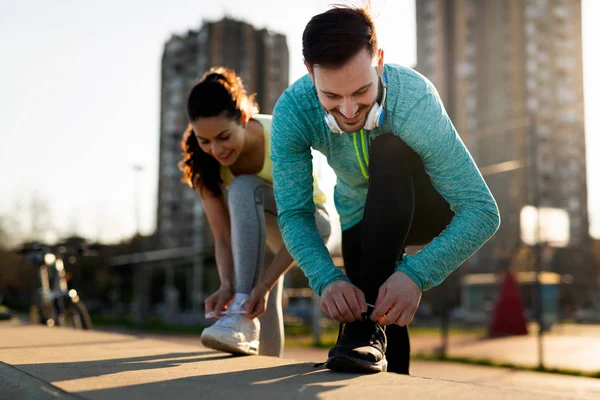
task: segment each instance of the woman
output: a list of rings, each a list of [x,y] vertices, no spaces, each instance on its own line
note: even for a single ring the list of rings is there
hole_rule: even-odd
[[[231,69],[218,68],[209,70],[190,92],[187,104],[189,126],[182,140],[183,160],[179,163],[184,175],[183,180],[196,190],[202,199],[207,219],[215,239],[215,254],[221,287],[205,300],[205,311],[219,320],[202,332],[201,341],[205,346],[230,353],[245,354],[258,354],[260,345],[260,354],[282,357],[283,347],[283,328],[282,301],[283,275],[290,267],[293,260],[284,245],[277,224],[277,212],[273,193],[270,154],[271,116],[257,115],[258,109],[253,96],[247,96],[241,79]],[[315,183],[314,199],[316,206],[315,220],[321,234],[326,239],[330,232],[329,220],[323,205],[325,199]],[[265,254],[270,261],[263,269]]]

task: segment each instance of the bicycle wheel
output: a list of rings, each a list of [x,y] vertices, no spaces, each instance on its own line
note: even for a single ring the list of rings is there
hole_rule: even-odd
[[[64,315],[65,323],[64,327],[69,325],[76,329],[80,329],[87,330],[93,329],[92,322],[87,309],[81,301],[70,303],[66,308]]]
[[[40,301],[42,302],[37,302],[31,305],[29,311],[29,319],[31,323],[36,324],[40,324],[48,326],[54,326],[56,323],[56,311],[51,303]]]

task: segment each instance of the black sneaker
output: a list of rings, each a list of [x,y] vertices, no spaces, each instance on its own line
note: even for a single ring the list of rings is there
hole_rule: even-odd
[[[387,344],[387,340],[384,328],[369,319],[367,313],[363,313],[363,321],[356,321],[352,323],[341,325],[336,345],[329,352],[327,361],[325,367],[334,371],[341,372],[368,373],[387,372],[387,363],[385,355]]]

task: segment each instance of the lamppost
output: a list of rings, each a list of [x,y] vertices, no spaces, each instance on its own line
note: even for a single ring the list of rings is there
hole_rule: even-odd
[[[131,165],[135,175],[134,192],[134,204],[133,202],[135,221],[135,235],[139,237],[140,235],[140,207],[139,203],[140,193],[140,176],[143,171],[144,167],[138,164]]]

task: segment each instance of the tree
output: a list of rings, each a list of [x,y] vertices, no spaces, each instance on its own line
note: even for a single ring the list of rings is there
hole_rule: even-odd
[[[4,216],[0,216],[0,251],[4,250],[8,247],[9,235],[7,231],[5,218]]]
[[[31,199],[28,210],[27,209],[30,229],[29,239],[37,241],[46,241],[52,227],[50,219],[50,208],[46,199],[37,193],[33,193]]]

